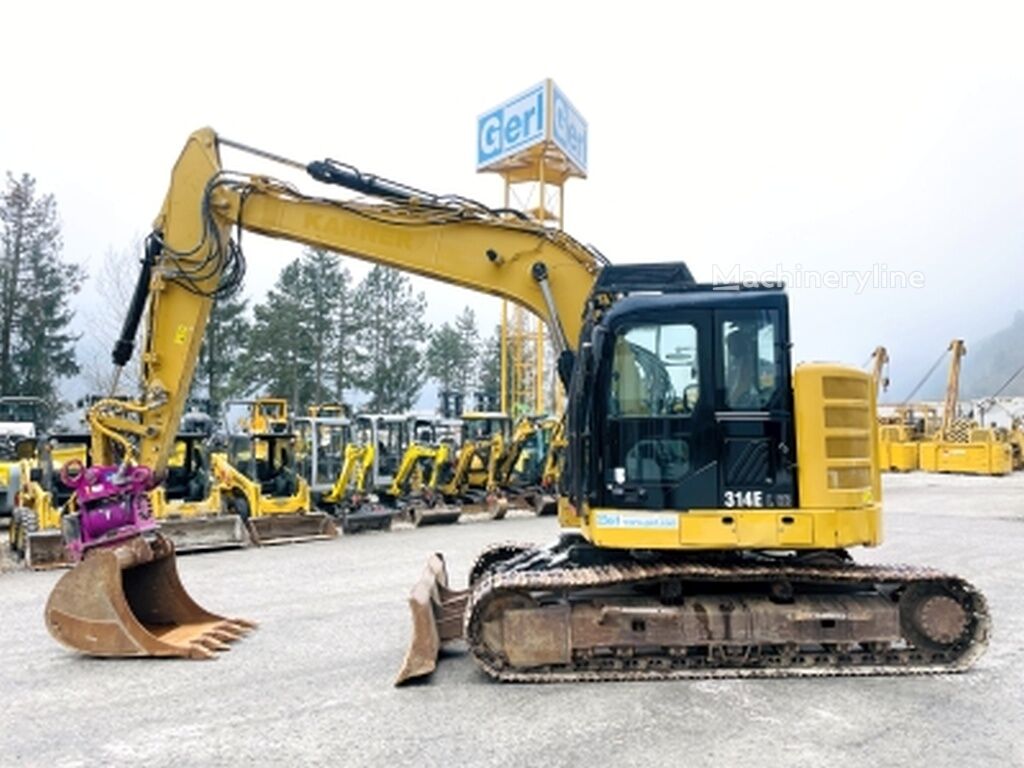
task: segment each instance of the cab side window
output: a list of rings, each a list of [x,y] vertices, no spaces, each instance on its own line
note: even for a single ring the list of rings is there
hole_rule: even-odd
[[[779,365],[777,342],[777,312],[773,310],[751,310],[732,313],[721,325],[724,404],[728,409],[757,411],[769,409],[778,395]]]
[[[699,379],[696,326],[688,324],[641,326],[631,328],[615,337],[610,387],[609,411],[611,416],[658,416],[689,415],[695,409],[699,396]]]

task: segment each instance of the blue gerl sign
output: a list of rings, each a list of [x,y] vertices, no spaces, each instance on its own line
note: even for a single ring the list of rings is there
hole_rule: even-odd
[[[552,131],[552,137],[557,145],[563,150],[568,158],[584,175],[587,169],[587,123],[580,114],[572,105],[560,89],[552,84],[552,100],[553,104],[552,115],[553,120]]]
[[[544,140],[546,131],[546,82],[542,82],[480,116],[477,123],[477,165],[478,169],[504,159]]]
[[[502,161],[547,141],[559,149],[576,175],[586,176],[588,124],[552,80],[547,79],[479,116],[477,123],[477,170],[491,170]]]

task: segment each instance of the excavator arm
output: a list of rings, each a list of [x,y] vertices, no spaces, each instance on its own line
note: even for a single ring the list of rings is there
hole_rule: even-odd
[[[96,463],[141,463],[151,468],[158,479],[163,475],[194,372],[205,327],[215,299],[237,287],[244,267],[240,248],[229,238],[233,228],[322,248],[506,298],[546,319],[560,352],[578,338],[587,296],[602,265],[601,257],[560,231],[456,197],[439,197],[363,174],[332,160],[301,164],[220,139],[208,127],[191,134],[174,168],[168,193],[148,243],[143,267],[114,358],[115,366],[126,365],[145,306],[149,308],[142,360],[144,391],[141,401],[104,400],[94,406],[89,419],[97,436]],[[377,198],[373,202],[340,200],[303,194],[290,185],[270,177],[222,171],[219,150],[221,144],[252,152],[307,171],[314,179]]]

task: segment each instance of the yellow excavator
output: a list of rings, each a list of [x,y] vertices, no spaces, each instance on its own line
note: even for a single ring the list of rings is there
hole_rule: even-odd
[[[958,416],[960,370],[967,351],[964,340],[954,339],[949,344],[950,362],[941,426],[938,432],[930,438],[919,443],[919,468],[928,472],[986,475],[1004,475],[1013,471],[1013,452],[1011,444],[994,429],[980,426],[970,419]]]
[[[223,421],[227,429],[225,450],[214,452],[211,457],[211,470],[226,515],[239,517],[247,526],[250,539],[258,545],[327,539],[337,536],[337,529],[329,515],[313,509],[309,483],[298,473],[296,462],[299,439],[292,430],[285,399],[259,398],[255,400],[227,400],[224,405],[225,415]],[[248,416],[240,421],[240,429],[234,429],[229,414],[238,407],[247,409]]]
[[[497,482],[508,499],[510,506],[526,505],[542,516],[557,514],[557,485],[560,466],[559,452],[564,446],[561,419],[546,417],[524,417],[517,422],[510,442],[500,460],[497,470]]]
[[[310,416],[296,419],[300,445],[299,464],[301,473],[311,489],[314,506],[326,512],[338,521],[344,533],[353,533],[365,530],[389,530],[397,511],[377,502],[369,491],[368,480],[374,464],[374,447],[371,443],[360,444],[352,439],[352,423],[347,417],[340,415],[346,411],[329,407],[310,408]]]
[[[494,210],[460,197],[441,197],[356,171],[332,160],[304,164],[230,141],[205,128],[192,135],[181,152],[147,257],[141,293],[177,304],[154,314],[144,359],[147,394],[132,419],[97,413],[94,420],[132,449],[80,472],[80,519],[93,524],[98,513],[121,511],[106,493],[109,482],[141,488],[164,473],[171,437],[161,425],[176,424],[211,303],[239,272],[240,250],[229,236],[232,227],[309,244],[505,297],[546,319],[558,354],[558,372],[568,391],[566,445],[559,514],[565,533],[548,546],[499,546],[483,552],[470,572],[471,590],[451,591],[441,556],[432,556],[410,599],[415,630],[399,682],[430,673],[443,642],[462,638],[487,674],[508,681],[629,680],[733,676],[908,674],[962,670],[970,666],[986,646],[990,622],[983,595],[960,577],[928,568],[857,565],[846,550],[882,542],[874,383],[864,371],[831,364],[791,365],[787,297],[781,286],[700,285],[683,263],[610,265],[597,251],[512,211]],[[76,548],[93,547],[52,596],[47,613],[51,631],[74,648],[107,655],[154,654],[165,649],[124,644],[92,601],[129,584],[128,572],[144,560],[174,563],[166,549],[151,545],[138,513],[120,528],[82,525]],[[308,195],[272,177],[222,171],[220,148],[240,150],[305,171],[316,180],[375,198],[353,201]],[[167,613],[158,625],[178,643],[190,642],[201,627]],[[142,608],[169,608],[161,593],[148,590]],[[111,566],[102,574],[88,567],[98,551]],[[137,500],[136,492],[121,490],[120,505]],[[74,605],[74,625],[59,619]]]
[[[366,453],[367,470],[362,478],[366,492],[361,497],[362,503],[384,507],[392,516],[405,515],[416,526],[457,522],[461,513],[461,507],[448,503],[439,485],[450,451],[446,445],[435,443],[436,425],[434,418],[412,414],[360,414],[355,418],[359,440]]]

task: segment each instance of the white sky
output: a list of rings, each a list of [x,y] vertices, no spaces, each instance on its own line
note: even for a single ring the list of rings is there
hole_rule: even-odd
[[[744,270],[898,270],[923,273],[923,289],[791,288],[797,359],[831,359],[861,365],[877,343],[890,347],[894,394],[910,388],[953,336],[974,340],[1008,324],[1021,300],[1024,241],[1024,11],[1015,3],[628,3],[304,3],[34,3],[7,3],[0,26],[4,71],[0,118],[0,170],[27,171],[58,198],[68,257],[97,270],[103,254],[146,232],[163,196],[172,163],[189,131],[210,124],[225,136],[305,161],[330,156],[420,187],[500,203],[500,180],[474,174],[475,120],[478,113],[550,75],[589,121],[590,178],[566,188],[567,230],[618,262],[684,259],[700,280]],[[299,248],[249,237],[247,292],[258,299]],[[489,322],[496,321],[498,301],[422,280],[431,304],[428,319],[438,324],[468,302]],[[266,167],[225,153],[225,165],[242,171]]]

